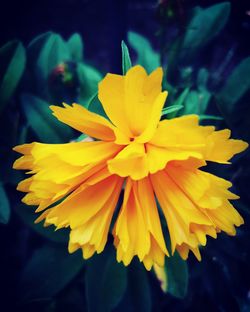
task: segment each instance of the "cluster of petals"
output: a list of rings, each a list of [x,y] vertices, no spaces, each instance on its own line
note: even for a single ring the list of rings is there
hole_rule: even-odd
[[[187,258],[190,250],[200,259],[199,247],[206,245],[207,235],[216,238],[218,232],[224,231],[230,235],[236,235],[235,227],[243,224],[243,219],[229,201],[239,198],[229,190],[230,182],[202,170],[208,161],[227,164],[234,155],[246,149],[248,143],[231,139],[229,129],[217,131],[213,126],[200,126],[197,115],[188,115],[176,118],[161,120],[161,114],[168,93],[162,90],[162,68],[157,68],[149,76],[141,66],[134,66],[124,76],[108,73],[98,86],[98,95],[108,119],[96,114],[77,104],[51,107],[53,113],[60,121],[93,138],[92,142],[73,142],[62,144],[45,144],[35,142],[18,146],[13,149],[24,155],[14,162],[14,168],[28,170],[29,177],[19,183],[18,190],[27,193],[23,199],[24,204],[38,206],[36,212],[42,212],[36,222],[44,220],[44,226],[53,225],[58,229],[68,227],[70,231],[68,250],[73,252],[81,247],[85,259],[103,251],[110,231],[117,251],[117,259],[127,266],[136,255],[149,271],[154,263],[163,266],[165,257],[177,251],[183,259]],[[167,249],[162,229],[163,221],[168,231],[172,250]]]

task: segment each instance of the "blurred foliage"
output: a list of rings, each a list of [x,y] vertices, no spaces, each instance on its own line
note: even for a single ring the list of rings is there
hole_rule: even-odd
[[[7,284],[6,295],[3,299],[2,306],[9,306],[4,311],[129,311],[250,311],[249,293],[250,285],[246,278],[250,273],[249,226],[242,227],[235,239],[222,235],[215,241],[210,240],[207,247],[202,250],[203,260],[200,264],[191,257],[186,263],[177,255],[167,259],[161,275],[146,271],[137,259],[127,268],[116,262],[111,238],[105,251],[84,262],[79,252],[69,256],[67,249],[68,230],[55,231],[53,227],[45,228],[40,224],[34,224],[35,216],[33,209],[20,204],[20,196],[14,189],[21,178],[20,173],[10,169],[16,155],[10,151],[14,145],[34,141],[57,143],[85,139],[84,133],[77,139],[79,133],[60,123],[52,115],[48,105],[77,102],[90,110],[107,117],[97,96],[97,85],[104,75],[84,59],[84,46],[81,36],[76,33],[66,40],[56,33],[48,32],[35,38],[25,47],[17,40],[9,42],[0,49],[0,120],[3,130],[0,134],[0,155],[2,160],[0,190],[0,233],[5,252],[0,255],[1,265],[2,286]],[[122,68],[124,75],[131,66],[130,50],[134,64],[141,64],[149,72],[161,65],[164,70],[163,88],[168,90],[169,94],[161,118],[171,118],[185,114],[199,114],[201,123],[214,124],[218,129],[228,127],[232,130],[232,135],[250,141],[249,130],[250,60],[249,56],[231,64],[231,56],[223,55],[216,67],[202,58],[208,48],[217,53],[220,38],[230,16],[230,2],[222,2],[206,8],[192,7],[185,13],[185,19],[181,21],[175,1],[160,1],[157,11],[160,16],[160,29],[158,34],[161,50],[157,52],[149,40],[136,32],[128,31],[127,45],[122,41]],[[243,198],[236,205],[248,225],[250,220],[248,203],[250,199],[249,191],[250,159],[249,154],[234,159],[234,164],[229,168],[209,165],[209,170],[234,182],[235,191]],[[167,27],[173,25],[174,31],[169,40]],[[165,286],[161,288],[161,278],[165,280]],[[9,263],[9,257],[16,260]]]

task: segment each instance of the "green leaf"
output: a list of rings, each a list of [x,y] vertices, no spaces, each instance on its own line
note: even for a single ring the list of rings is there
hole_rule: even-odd
[[[165,108],[163,108],[162,112],[162,116],[175,112],[176,112],[183,108],[183,106],[181,105],[173,105]]]
[[[82,134],[74,141],[79,142],[80,142],[86,139],[88,136],[87,134]]]
[[[185,88],[182,92],[178,97],[176,101],[175,100],[175,105],[183,105],[184,102],[189,92],[189,88]]]
[[[68,242],[69,238],[69,230],[67,229],[61,229],[57,231],[55,231],[55,227],[53,226],[45,227],[43,226],[43,222],[41,222],[37,224],[34,223],[37,218],[38,218],[39,214],[35,213],[34,209],[32,209],[33,207],[21,204],[16,207],[15,206],[15,211],[22,221],[38,234],[47,239],[53,242],[58,243],[62,243],[66,244]]]
[[[52,114],[52,112],[49,108],[49,104],[41,99],[37,97],[30,94],[23,94],[21,97],[21,102],[22,108],[27,119],[28,125],[33,129],[40,141],[47,143],[59,143],[67,141],[72,138],[72,130],[68,127],[59,122]]]
[[[185,99],[184,106],[183,114],[196,114],[200,115],[205,113],[206,110],[211,97],[211,93],[208,91],[204,89],[202,92],[198,92],[194,90],[189,92],[189,93]]]
[[[121,264],[116,261],[115,254],[113,249],[110,248],[105,250],[102,254],[94,256],[87,264],[86,277],[85,281],[86,283],[86,294],[88,306],[88,311],[101,312],[112,311],[112,309],[116,307],[121,300],[125,292],[127,285],[127,272],[125,267]]]
[[[31,69],[35,71],[38,87],[41,93],[47,93],[47,85],[48,79],[53,70],[60,64],[66,61],[71,61],[71,56],[67,45],[60,35],[50,32],[48,32],[39,36],[32,41],[28,47],[28,56],[31,55],[30,60],[30,65]]]
[[[98,95],[96,95],[98,94],[94,95],[90,101],[88,108],[90,111],[100,115],[108,119],[108,118],[99,99],[98,100]]]
[[[22,272],[21,276],[20,289],[21,297],[24,302],[54,297],[56,295],[62,290],[73,280],[83,267],[84,261],[78,252],[71,255],[68,253],[67,248],[60,246],[46,245],[36,250],[35,250],[32,256],[27,263]]]
[[[3,110],[6,104],[14,92],[23,74],[25,68],[26,62],[26,53],[22,43],[16,40],[9,42],[3,46],[0,50],[0,112]]]
[[[207,83],[209,76],[209,74],[206,68],[201,68],[198,73],[197,80],[197,87],[199,91],[207,90],[206,89]]]
[[[137,55],[137,63],[141,65],[149,72],[151,72],[160,66],[160,57],[159,53],[155,52],[152,47],[150,43],[146,38],[139,34],[131,31],[129,32],[128,33],[128,41],[132,48],[136,51]]]
[[[9,201],[4,188],[2,184],[0,184],[0,223],[2,223],[7,224],[9,220],[10,216],[10,208]]]
[[[199,117],[200,121],[205,120],[223,120],[223,118],[219,116],[209,115],[199,115]]]
[[[219,34],[226,24],[228,20],[230,13],[230,2],[223,2],[211,6],[205,9],[200,8],[198,7],[194,9],[193,16],[187,26],[187,30],[185,34],[180,48],[181,54],[181,58],[188,59],[195,56],[200,50],[202,48],[212,40],[215,36]]]
[[[174,102],[174,105],[172,106],[180,107],[179,109],[172,112],[169,117],[169,118],[173,118],[176,117],[178,110],[182,108],[183,108],[184,104],[184,102],[189,92],[189,88],[185,88]]]
[[[133,308],[133,311],[144,312],[148,312],[152,311],[152,308],[151,293],[148,279],[147,272],[142,264],[137,261],[134,261],[129,265],[128,270],[128,277],[129,282],[128,287],[129,293]]]
[[[174,296],[175,297],[180,298],[184,298],[187,292],[188,282],[188,269],[186,261],[182,260],[180,256],[179,256],[177,252],[176,251],[174,255],[170,257],[166,257],[165,262],[165,268],[167,275],[167,292]]]
[[[80,34],[76,33],[69,38],[69,39],[67,43],[68,45],[69,51],[71,55],[72,60],[78,62],[82,61],[83,57],[83,44],[82,39]]]
[[[84,107],[88,107],[89,102],[92,98],[97,92],[98,86],[99,81],[103,78],[99,71],[98,72],[95,68],[88,65],[82,63],[78,63],[77,70],[78,77],[80,85],[80,96],[79,101]]]
[[[132,65],[130,57],[128,48],[124,41],[121,42],[122,54],[122,65],[123,75],[126,75],[127,71],[132,67]]]
[[[234,111],[237,107],[236,106],[237,102],[250,90],[250,81],[249,77],[250,67],[250,57],[248,57],[240,62],[240,63],[233,71],[231,75],[227,79],[225,84],[220,91],[217,97],[219,103],[219,107],[222,113],[226,117],[230,116]]]

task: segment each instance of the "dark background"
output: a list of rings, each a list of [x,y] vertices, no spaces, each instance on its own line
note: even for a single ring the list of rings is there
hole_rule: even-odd
[[[64,38],[68,38],[72,33],[77,32],[81,34],[84,42],[84,49],[85,59],[104,72],[121,72],[121,55],[120,46],[121,40],[126,38],[127,30],[133,30],[146,36],[151,42],[155,49],[159,50],[160,46],[157,36],[161,21],[157,12],[157,2],[150,0],[131,1],[113,0],[94,1],[90,0],[50,0],[22,1],[9,0],[1,3],[0,18],[0,46],[12,39],[20,39],[26,46],[36,35],[50,30],[61,34]],[[186,299],[179,300],[167,295],[163,295],[156,284],[156,280],[150,277],[150,282],[153,293],[154,311],[208,311],[245,312],[250,311],[250,291],[249,240],[240,236],[224,240],[224,236],[215,241],[209,240],[207,251],[203,253],[203,259],[200,265],[192,256],[188,261],[190,276],[189,291]],[[20,224],[20,220],[13,213],[9,226],[0,226],[1,259],[0,282],[1,294],[0,311],[34,311],[33,308],[28,309],[27,307],[22,310],[14,304],[18,297],[18,285],[19,273],[29,255],[24,242],[28,240],[31,245],[36,246],[40,244],[40,239],[38,235],[32,234]],[[223,33],[217,41],[213,41],[213,45],[217,45],[216,59],[222,60],[228,48],[233,46],[235,53],[230,66],[234,66],[243,58],[250,55],[250,11],[250,5],[249,1],[231,0],[231,17]],[[196,5],[207,6],[220,1],[207,0],[197,1],[176,1],[175,11],[178,19],[184,20],[190,9]],[[248,176],[238,180],[238,187],[241,191],[243,199],[249,200],[249,187]],[[200,56],[204,63],[217,63],[212,52],[214,46],[210,45],[205,54]],[[71,307],[62,306],[60,311],[85,311],[86,304],[85,299],[81,299],[81,309],[71,309]],[[246,228],[249,227],[249,217],[243,214],[246,219]],[[51,311],[47,309],[36,311]],[[65,292],[58,295],[63,297]],[[9,247],[13,242],[13,248]],[[120,307],[126,304],[122,302]],[[174,29],[170,27],[170,32]],[[116,311],[126,311],[121,309]]]
[[[156,48],[159,48],[155,35],[159,29],[159,18],[157,15],[157,6],[158,2],[155,0],[87,0],[47,0],[25,1],[10,0],[2,2],[0,14],[0,27],[1,31],[0,40],[0,46],[9,40],[18,38],[25,44],[29,43],[33,38],[39,34],[50,30],[59,33],[67,39],[73,32],[78,32],[82,35],[85,46],[85,51],[86,59],[95,63],[97,67],[101,67],[105,71],[114,71],[118,72],[121,70],[120,45],[121,40],[125,38],[127,30],[134,30],[146,36],[153,43]],[[225,36],[229,37],[237,46],[237,51],[240,56],[249,54],[250,50],[249,38],[250,32],[250,17],[246,12],[250,10],[249,0],[231,0],[231,15],[229,23],[227,27]],[[205,7],[220,2],[213,0],[203,0],[199,1],[185,0],[176,0],[175,10],[184,20],[191,7],[198,5]],[[164,0],[165,4],[170,1]]]

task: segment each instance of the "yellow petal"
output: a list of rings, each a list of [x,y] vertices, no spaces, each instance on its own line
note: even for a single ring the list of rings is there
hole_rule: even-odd
[[[149,252],[150,248],[150,234],[146,227],[140,204],[136,195],[134,187],[136,182],[132,182],[132,180],[128,179],[125,191],[124,199],[123,204],[115,225],[113,232],[114,237],[118,238],[117,250],[122,249],[118,253],[125,265],[129,264],[133,256],[138,255],[139,259],[142,261],[145,256]]]
[[[64,107],[54,106],[50,106],[51,110],[53,111],[53,115],[57,117],[60,121],[65,123],[75,129],[79,131],[87,134],[92,137],[100,139],[104,141],[115,141],[114,126],[107,120],[99,115],[89,111],[80,105],[78,104],[74,104],[71,106],[64,104]]]
[[[186,243],[194,248],[198,245],[198,241],[194,235],[190,231],[190,224],[194,223],[195,224],[212,225],[212,223],[208,217],[203,212],[198,209],[195,205],[186,195],[174,182],[169,176],[166,171],[160,171],[155,174],[151,176],[152,184],[158,200],[165,216],[167,222],[171,240],[172,249],[172,253],[174,252],[176,245],[180,245]]]
[[[187,115],[181,117],[170,119],[172,120],[164,120],[160,122],[158,127],[152,139],[149,143],[154,145],[159,146],[170,148],[178,148],[178,150],[191,150],[199,152],[203,151],[206,145],[206,140],[209,134],[211,134],[215,127],[201,126],[198,125],[198,115]]]
[[[136,180],[141,179],[148,175],[148,169],[146,156],[145,152],[144,145],[133,142],[133,143],[124,148],[117,156],[112,159],[108,161],[108,168],[111,173],[116,174],[122,177],[130,176],[132,179]]]
[[[145,71],[141,66],[134,66],[127,72],[126,76],[122,76],[109,74],[99,83],[99,91],[98,96],[103,105],[105,111],[110,119],[126,136],[130,138],[140,136],[147,128],[147,134],[144,135],[145,137],[151,135],[152,128],[156,127],[155,123],[159,121],[162,107],[164,104],[166,93],[161,93],[162,69],[158,68],[148,76]]]
[[[93,216],[97,214],[100,210],[107,202],[113,194],[116,188],[117,184],[119,185],[120,178],[117,176],[107,176],[107,172],[105,170],[97,173],[99,181],[97,179],[95,184],[92,184],[91,180],[96,178],[94,176],[89,178],[90,181],[87,181],[78,188],[73,192],[63,201],[59,204],[53,207],[47,217],[46,220],[56,225],[56,226],[60,226],[61,223],[65,224],[65,221],[73,229],[78,227],[89,221]]]
[[[164,254],[169,255],[165,245],[165,243],[163,235],[159,216],[157,207],[154,196],[153,189],[151,182],[149,178],[145,178],[143,179],[138,181],[137,191],[137,195],[142,211],[147,228],[163,252]]]
[[[100,206],[100,210],[95,214],[87,221],[77,227],[72,229],[70,235],[70,244],[77,244],[78,248],[82,248],[85,253],[86,245],[93,246],[95,251],[98,253],[102,252],[104,248],[107,241],[108,232],[110,227],[111,220],[116,206],[121,189],[123,181],[122,179],[118,179],[114,189],[113,194],[106,202],[103,206]],[[85,207],[81,209],[89,209],[92,207]]]
[[[227,129],[223,129],[225,130],[217,131],[213,132],[207,139],[207,147],[205,157],[208,160],[220,163],[228,163],[228,162],[234,155],[239,153],[243,151],[248,147],[248,143],[245,142],[241,140],[237,140],[229,139],[231,134],[231,131]]]

